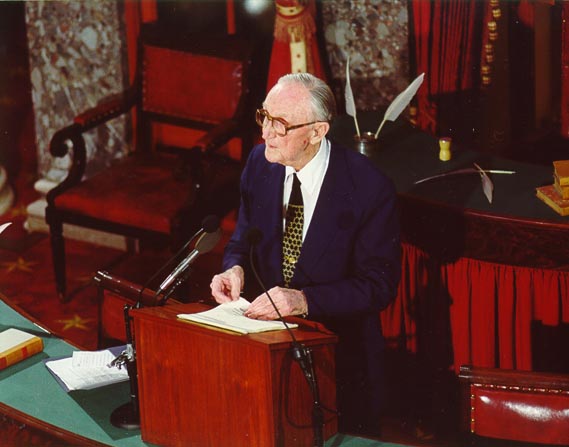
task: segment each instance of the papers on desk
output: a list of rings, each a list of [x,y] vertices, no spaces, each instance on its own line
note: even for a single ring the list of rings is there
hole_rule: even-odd
[[[45,361],[45,365],[62,387],[68,392],[74,390],[85,390],[97,388],[119,382],[128,380],[129,378],[126,367],[120,368],[107,366],[114,358],[122,352],[125,346],[121,346],[101,351],[77,351],[73,353],[73,356],[59,359],[50,359]]]
[[[239,297],[239,300],[221,304],[207,311],[191,314],[177,314],[178,318],[190,321],[220,328],[243,334],[287,329],[281,321],[265,321],[252,319],[243,315],[250,304],[247,300]],[[296,328],[298,324],[287,323],[290,328]]]

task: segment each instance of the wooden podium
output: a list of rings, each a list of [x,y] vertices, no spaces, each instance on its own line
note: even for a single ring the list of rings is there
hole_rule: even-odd
[[[203,326],[178,319],[176,314],[197,312],[208,309],[205,305],[196,303],[144,308],[132,311],[137,359],[142,440],[163,446],[207,446],[232,447],[313,446],[312,409],[313,398],[306,380],[299,366],[291,357],[290,334],[286,331],[276,331],[245,335]],[[315,370],[320,392],[320,401],[324,409],[324,440],[337,433],[337,425],[334,352],[337,338],[311,322],[294,319],[303,325],[293,331],[297,340],[312,349]]]

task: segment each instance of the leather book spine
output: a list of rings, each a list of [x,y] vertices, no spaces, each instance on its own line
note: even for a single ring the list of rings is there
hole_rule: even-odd
[[[0,353],[0,371],[31,356],[42,351],[43,351],[43,342],[41,338],[34,336]]]

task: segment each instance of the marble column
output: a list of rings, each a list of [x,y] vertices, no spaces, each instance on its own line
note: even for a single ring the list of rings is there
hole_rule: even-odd
[[[27,31],[35,124],[39,178],[34,187],[43,195],[66,177],[70,163],[69,156],[62,158],[53,158],[49,152],[49,142],[55,131],[72,123],[74,116],[96,105],[103,99],[124,89],[128,79],[124,30],[122,19],[121,2],[88,0],[72,0],[68,1],[42,1],[26,2],[25,14]],[[91,175],[109,164],[113,159],[123,156],[128,149],[126,134],[127,123],[124,118],[118,118],[85,134],[88,157],[87,175]],[[89,240],[106,245],[122,245],[122,238],[116,238],[75,227],[68,227],[63,230],[66,237]],[[27,228],[31,231],[47,231],[45,220],[45,198],[28,206]]]
[[[345,85],[345,72],[347,57],[350,56],[350,79],[357,110],[384,110],[399,93],[406,88],[410,81],[409,68],[408,25],[407,0],[353,0],[348,2],[336,1],[322,1],[322,15],[325,42],[329,63],[333,78],[340,81],[342,92]],[[381,118],[378,113],[378,125]],[[340,108],[339,113],[346,112]]]

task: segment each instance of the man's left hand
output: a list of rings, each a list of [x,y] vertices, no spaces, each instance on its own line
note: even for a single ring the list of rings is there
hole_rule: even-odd
[[[268,292],[274,303],[278,309],[282,317],[293,315],[297,315],[306,314],[308,310],[307,302],[304,293],[300,290],[277,287],[273,287]],[[279,318],[277,313],[266,294],[263,293],[255,299],[245,313],[246,317],[262,320],[274,320]]]

